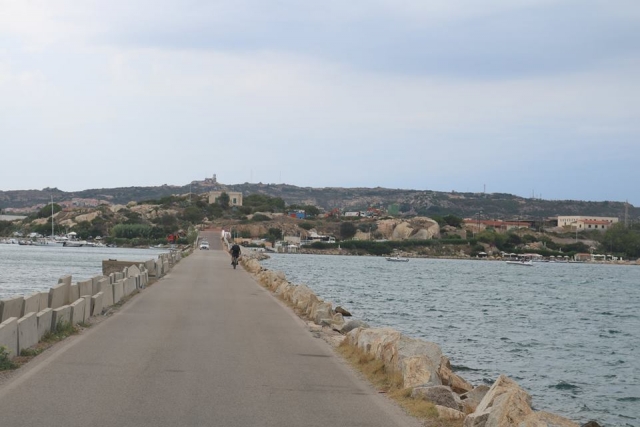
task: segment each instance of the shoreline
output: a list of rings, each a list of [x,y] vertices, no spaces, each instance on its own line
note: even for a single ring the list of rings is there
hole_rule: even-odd
[[[473,386],[452,370],[449,360],[441,351],[438,344],[410,337],[390,328],[370,328],[367,324],[344,330],[346,319],[331,307],[332,303],[324,301],[305,285],[295,285],[289,282],[284,273],[271,271],[262,266],[258,260],[263,257],[258,255],[256,259],[249,256],[242,262],[245,269],[253,275],[257,282],[272,292],[276,298],[283,300],[295,313],[310,324],[310,330],[327,333],[326,341],[334,347],[347,344],[382,362],[386,367],[402,376],[405,390],[410,388],[411,398],[432,400],[438,410],[439,417],[459,421],[464,420],[464,426],[482,427],[502,421],[512,425],[523,425],[575,427],[580,424],[557,415],[535,410],[531,405],[531,396],[514,381],[504,375],[500,375],[490,388],[484,385]],[[510,397],[500,402],[496,398],[502,395]],[[439,399],[442,394],[449,396],[443,401]],[[472,394],[475,400],[466,400]],[[310,297],[300,296],[310,292]],[[437,404],[447,402],[444,406]],[[416,360],[421,360],[416,366]]]
[[[345,250],[340,250],[337,252],[334,250],[306,250],[294,253],[274,253],[280,255],[320,255],[343,256],[365,257],[384,258],[392,255],[379,255],[351,253]],[[501,262],[509,261],[509,259],[468,257],[435,256],[419,255],[407,252],[408,253],[399,252],[398,256],[413,259],[434,259],[457,260]],[[627,266],[640,266],[640,259],[635,261],[613,261],[609,262],[591,261],[540,261],[532,261],[536,264],[567,264],[590,265],[604,265]],[[253,252],[259,252],[254,250],[256,248],[245,248]],[[275,254],[270,252],[263,252],[267,255]]]

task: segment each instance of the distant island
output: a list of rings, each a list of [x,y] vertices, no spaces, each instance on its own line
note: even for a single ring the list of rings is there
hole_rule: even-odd
[[[462,217],[472,217],[481,216],[486,219],[515,220],[519,219],[537,220],[558,215],[588,215],[605,217],[640,218],[640,209],[619,201],[608,201],[596,202],[573,200],[548,200],[533,198],[526,198],[504,193],[476,193],[442,192],[427,190],[377,188],[347,188],[333,187],[321,188],[301,187],[285,184],[246,183],[242,184],[220,184],[215,176],[183,185],[165,185],[153,187],[126,187],[106,189],[91,189],[73,192],[67,192],[54,188],[34,190],[0,191],[0,210],[6,214],[21,214],[37,211],[52,201],[64,207],[96,207],[102,204],[115,205],[161,198],[174,195],[203,194],[213,191],[239,192],[245,196],[256,194],[280,198],[288,205],[312,205],[326,211],[335,209],[356,211],[371,208],[383,209],[393,214],[401,215],[428,216],[453,214]]]

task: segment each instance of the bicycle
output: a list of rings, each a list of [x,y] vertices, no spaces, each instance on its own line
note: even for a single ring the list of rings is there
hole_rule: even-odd
[[[236,269],[236,267],[238,263],[238,258],[240,257],[236,256],[232,256],[232,264],[234,269]]]

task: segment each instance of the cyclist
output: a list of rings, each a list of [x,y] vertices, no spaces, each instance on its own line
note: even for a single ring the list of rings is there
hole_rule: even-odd
[[[237,263],[239,256],[240,258],[241,251],[240,246],[236,244],[234,244],[231,248],[230,253],[231,251],[232,262],[232,266],[233,264],[234,268]]]

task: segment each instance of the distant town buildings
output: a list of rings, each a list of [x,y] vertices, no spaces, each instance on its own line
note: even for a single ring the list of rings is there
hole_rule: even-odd
[[[570,227],[577,230],[599,230],[601,231],[609,229],[611,226],[619,221],[617,217],[604,217],[582,216],[558,216],[558,227]]]

